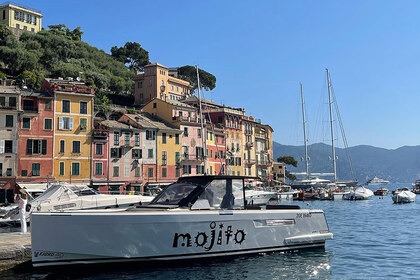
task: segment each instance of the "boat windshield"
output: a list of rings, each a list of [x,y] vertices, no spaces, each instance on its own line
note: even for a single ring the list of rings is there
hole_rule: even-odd
[[[100,193],[95,190],[84,185],[69,185],[68,188],[72,191],[78,196],[96,195],[97,195]]]
[[[175,183],[171,185],[170,185],[163,191],[159,194],[153,202],[153,204],[170,205],[179,205],[181,200],[189,196],[192,191],[198,187],[196,184],[189,183],[185,182],[180,182],[182,183]]]

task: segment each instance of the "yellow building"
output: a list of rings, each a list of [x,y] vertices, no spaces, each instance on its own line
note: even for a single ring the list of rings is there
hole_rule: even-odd
[[[55,127],[53,155],[54,153],[54,163],[53,172],[55,180],[66,181],[73,183],[89,183],[91,178],[91,163],[92,149],[91,151],[93,119],[94,93],[93,89],[80,82],[61,80],[46,79],[43,84],[42,88],[51,92],[54,96],[55,101],[54,110],[54,119]]]
[[[42,14],[39,12],[25,7],[17,4],[8,3],[0,5],[0,24],[4,24],[11,28],[12,32],[18,37],[24,31],[35,32],[33,33],[39,32],[42,28]]]
[[[144,66],[144,71],[137,74],[135,78],[135,89],[134,93],[135,101],[135,105],[144,105],[154,98],[158,98],[164,100],[178,100],[190,94],[191,88],[190,83],[176,77],[177,73],[175,69],[171,69],[158,63],[155,63]]]

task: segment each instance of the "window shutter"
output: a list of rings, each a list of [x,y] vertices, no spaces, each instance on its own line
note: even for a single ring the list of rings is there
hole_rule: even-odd
[[[29,139],[27,141],[27,154],[30,155],[32,154],[32,141],[33,140]]]
[[[17,154],[17,149],[18,151],[17,146],[18,141],[17,140],[13,140],[12,152],[15,154]]]
[[[46,155],[47,153],[47,140],[42,140],[42,145],[41,143],[42,147],[41,147],[42,149],[41,150],[43,155]]]
[[[2,155],[5,151],[5,140],[0,140],[0,153],[2,153]]]
[[[72,130],[73,128],[73,118],[69,118],[69,129]]]
[[[59,129],[64,129],[64,124],[63,117],[59,117]]]

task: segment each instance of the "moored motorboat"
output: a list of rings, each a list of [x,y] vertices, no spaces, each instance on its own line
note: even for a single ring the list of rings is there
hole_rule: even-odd
[[[395,203],[410,203],[415,201],[416,195],[407,188],[400,188],[398,189],[397,189],[392,192],[393,194],[392,199],[394,202]]]
[[[346,200],[365,200],[369,199],[374,195],[372,190],[369,189],[363,186],[359,186],[355,188],[354,188],[347,193],[343,195],[343,199]]]
[[[384,196],[388,195],[389,190],[386,188],[380,188],[376,190],[375,189],[374,194],[376,196]]]
[[[37,212],[32,214],[31,242],[32,246],[32,263],[34,267],[47,266],[138,261],[157,262],[228,256],[324,247],[326,241],[334,236],[330,232],[323,210],[302,209],[297,205],[268,205],[264,207],[257,207],[246,203],[244,187],[245,181],[243,176],[203,176],[180,177],[177,182],[166,187],[150,204],[117,212],[96,211],[45,213]]]
[[[276,199],[277,197],[277,193],[273,191],[259,190],[254,189],[252,188],[246,187],[245,190],[245,197],[248,204],[253,205],[265,205],[272,199]]]
[[[34,212],[48,212],[71,211],[94,209],[123,208],[149,203],[153,198],[152,196],[134,195],[120,195],[102,194],[91,188],[85,185],[81,185],[64,183],[54,183],[40,195],[28,203],[27,208],[27,221],[30,221],[30,215]],[[0,222],[19,222],[19,212],[16,205],[16,208],[3,217]]]

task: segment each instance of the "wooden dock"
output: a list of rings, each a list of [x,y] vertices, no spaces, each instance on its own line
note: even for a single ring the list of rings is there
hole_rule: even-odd
[[[8,232],[0,232],[0,271],[10,269],[20,265],[30,264],[31,260],[31,236],[30,232],[23,234],[19,233],[20,228],[17,228],[16,231]]]

